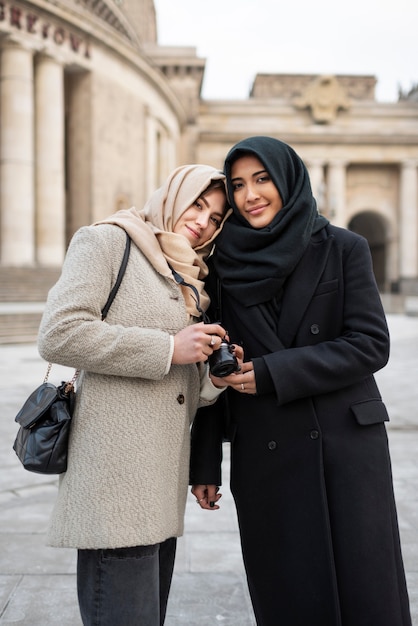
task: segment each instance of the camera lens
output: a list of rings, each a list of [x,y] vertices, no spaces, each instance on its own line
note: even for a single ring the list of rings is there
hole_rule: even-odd
[[[209,363],[210,371],[214,376],[221,377],[225,377],[239,369],[238,362],[233,352],[232,346],[227,341],[222,341],[220,348],[214,351],[209,358]]]

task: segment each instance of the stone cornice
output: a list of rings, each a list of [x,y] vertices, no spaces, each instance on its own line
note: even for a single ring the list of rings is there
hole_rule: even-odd
[[[152,64],[141,48],[103,20],[99,20],[95,14],[74,1],[66,2],[59,0],[33,0],[29,3],[24,0],[3,0],[6,7],[14,6],[23,8],[25,12],[36,12],[41,19],[49,22],[56,20],[56,24],[77,31],[89,42],[91,53],[91,58],[74,57],[73,61],[82,67],[89,68],[94,58],[94,45],[110,48],[114,54],[119,55],[152,83],[154,87],[166,100],[168,105],[177,117],[182,127],[186,122],[186,112],[182,103],[159,69]],[[25,38],[30,39],[34,49],[41,51],[45,48],[45,43],[40,36],[38,42],[35,36],[22,30],[15,30],[5,19],[0,35],[9,36],[18,35],[20,39]]]
[[[418,137],[400,135],[395,133],[383,136],[380,134],[364,134],[364,135],[349,133],[350,134],[337,133],[330,135],[313,135],[301,130],[301,133],[277,132],[268,132],[269,136],[275,137],[293,146],[302,144],[319,146],[324,145],[364,146],[368,147],[401,146],[409,146],[418,147]],[[202,130],[199,135],[199,141],[202,143],[215,143],[228,144],[232,145],[243,139],[245,136],[252,135],[265,134],[254,129],[247,129],[247,133],[229,132],[213,132],[209,130]]]
[[[138,36],[123,13],[119,10],[114,2],[110,2],[107,0],[74,0],[76,4],[84,7],[101,20],[124,36],[135,45],[139,45],[140,43]]]

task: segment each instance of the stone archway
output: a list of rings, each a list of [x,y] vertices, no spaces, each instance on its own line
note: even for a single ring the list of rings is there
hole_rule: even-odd
[[[381,292],[387,291],[389,283],[386,270],[387,264],[387,229],[385,221],[383,217],[373,211],[365,211],[359,213],[350,220],[348,227],[351,231],[358,233],[367,239],[370,247],[372,258],[374,271],[378,287]]]

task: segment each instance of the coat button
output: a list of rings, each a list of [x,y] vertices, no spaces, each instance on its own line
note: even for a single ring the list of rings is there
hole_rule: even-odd
[[[320,334],[319,333],[320,331],[319,326],[318,324],[312,324],[310,328],[311,333],[314,335]]]
[[[185,400],[185,398],[183,394],[179,394],[177,398],[177,402],[181,405],[184,404]]]
[[[277,447],[277,443],[274,441],[270,441],[268,444],[269,451],[270,450],[275,450]]]
[[[310,433],[310,435],[311,439],[315,440],[318,439],[319,435],[319,432],[316,430],[312,430]]]

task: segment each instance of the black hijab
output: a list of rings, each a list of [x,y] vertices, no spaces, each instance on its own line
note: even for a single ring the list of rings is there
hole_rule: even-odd
[[[313,233],[317,232],[327,224],[328,220],[318,214],[316,203],[312,193],[308,172],[302,160],[290,146],[271,137],[257,136],[242,140],[231,149],[226,158],[224,170],[227,180],[227,189],[233,213],[226,222],[217,240],[213,261],[224,291],[241,305],[247,307],[280,300],[284,282],[294,269],[301,258]],[[258,229],[253,228],[245,218],[241,216],[235,204],[231,182],[231,167],[236,160],[247,154],[253,155],[261,161],[279,192],[284,205],[268,226]]]

